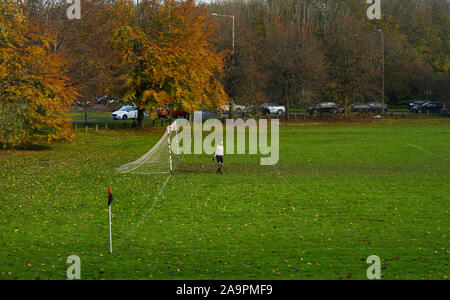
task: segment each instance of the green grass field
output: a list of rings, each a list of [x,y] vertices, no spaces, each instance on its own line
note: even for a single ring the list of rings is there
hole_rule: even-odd
[[[25,152],[9,151],[0,153],[0,279],[66,279],[67,256],[74,254],[81,257],[81,279],[366,279],[367,256],[378,255],[382,260],[383,279],[447,279],[449,258],[450,142],[450,119],[430,119],[426,120],[382,120],[373,123],[355,124],[291,124],[280,128],[280,163],[276,166],[259,166],[259,156],[237,155],[226,157],[223,176],[213,174],[215,169],[210,156],[185,155],[176,172],[168,180],[166,175],[126,175],[114,173],[114,168],[140,157],[160,138],[163,129],[150,129],[140,132],[129,129],[79,133],[74,140],[46,149]],[[109,255],[107,187],[112,186],[115,199],[113,207],[114,253]]]

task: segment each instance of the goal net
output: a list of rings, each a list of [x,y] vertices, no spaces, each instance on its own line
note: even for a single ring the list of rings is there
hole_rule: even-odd
[[[165,133],[157,143],[144,155],[135,161],[121,166],[115,170],[120,173],[143,174],[165,174],[173,172],[173,163],[179,159],[178,138],[178,128],[176,121],[167,127]],[[176,142],[172,145],[173,137]]]

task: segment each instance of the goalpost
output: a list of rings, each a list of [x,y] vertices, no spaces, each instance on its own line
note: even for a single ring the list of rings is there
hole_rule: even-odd
[[[180,154],[178,142],[178,127],[176,121],[167,127],[165,133],[157,143],[145,154],[134,162],[128,163],[117,168],[116,171],[120,173],[145,174],[165,174],[173,172],[173,154],[177,154],[177,160],[179,160],[179,154]],[[174,153],[171,141],[174,136],[176,143],[175,153]]]

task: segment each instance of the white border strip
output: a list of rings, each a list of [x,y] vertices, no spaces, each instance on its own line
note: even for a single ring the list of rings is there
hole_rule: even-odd
[[[424,152],[436,157],[442,159],[449,161],[450,159],[447,158],[436,154],[432,152],[418,146],[413,144],[407,144],[408,146],[413,147]]]

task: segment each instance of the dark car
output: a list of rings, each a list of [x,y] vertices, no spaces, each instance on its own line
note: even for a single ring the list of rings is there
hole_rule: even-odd
[[[446,113],[446,105],[440,102],[427,102],[425,103],[420,105],[415,105],[411,108],[411,112],[418,113]]]
[[[408,105],[409,110],[411,111],[413,107],[418,105],[422,105],[428,102],[430,102],[430,100],[426,99],[415,99],[411,101]]]
[[[371,106],[368,104],[353,104],[349,106],[349,109],[351,112],[355,112],[366,113],[370,111],[371,111]]]
[[[258,116],[268,115],[270,114],[270,110],[267,107],[259,105],[251,105],[253,106],[248,106],[245,111],[245,114],[248,115],[260,115]]]
[[[334,102],[322,102],[314,106],[308,108],[308,113],[312,115],[316,114],[331,113],[335,114],[343,110]]]

